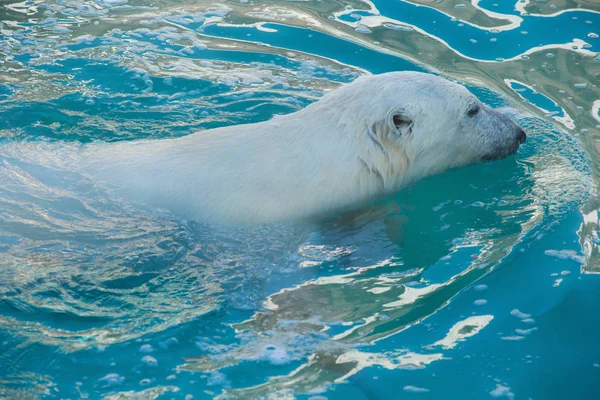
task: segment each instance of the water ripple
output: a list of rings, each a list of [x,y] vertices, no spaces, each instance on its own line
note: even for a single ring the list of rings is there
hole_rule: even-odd
[[[403,371],[429,371],[459,359],[466,366],[475,355],[461,349],[480,340],[530,344],[530,338],[569,324],[547,322],[564,314],[539,311],[550,307],[585,307],[585,291],[561,297],[578,267],[587,275],[598,272],[598,218],[596,193],[599,125],[597,88],[600,12],[594,1],[506,2],[448,0],[291,2],[212,2],[121,0],[7,2],[0,14],[0,366],[0,396],[147,398],[196,396],[234,398],[331,394],[376,398],[377,390],[363,379],[374,371],[394,382]],[[179,219],[167,212],[122,199],[68,162],[68,148],[82,142],[174,137],[226,125],[256,122],[303,108],[324,94],[362,75],[396,70],[431,71],[461,82],[491,106],[512,106],[512,116],[527,130],[529,138],[516,159],[469,167],[427,179],[363,210],[336,216],[318,226],[270,226],[253,229],[223,230]],[[565,263],[540,279],[530,267],[514,272],[517,259],[534,254],[541,241],[567,222],[574,212],[581,218],[564,234],[579,235],[580,248],[572,250],[566,236],[559,248],[543,248],[542,260]],[[481,379],[480,396],[524,396],[528,391],[495,377]],[[526,318],[514,318],[510,311],[531,308],[509,303],[530,291],[547,302]],[[439,387],[414,375],[401,385],[407,393],[439,395]],[[41,158],[13,144],[62,143],[64,151]],[[494,289],[506,300],[507,311],[494,303]],[[520,278],[537,282],[518,290]],[[582,335],[581,346],[594,346]]]

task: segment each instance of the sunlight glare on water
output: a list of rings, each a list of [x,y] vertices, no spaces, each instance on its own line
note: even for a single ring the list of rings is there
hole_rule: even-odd
[[[228,398],[424,398],[593,399],[600,389],[598,201],[596,192],[600,154],[600,55],[600,8],[594,0],[503,1],[413,0],[260,1],[88,0],[0,1],[0,398]],[[429,71],[460,82],[491,107],[501,107],[527,131],[528,139],[515,157],[454,170],[425,179],[364,209],[331,217],[317,227],[278,224],[253,228],[216,228],[122,198],[68,161],[68,148],[83,143],[178,137],[217,127],[262,121],[300,109],[360,75],[404,70]],[[55,152],[42,156],[20,149],[19,143],[53,144]]]

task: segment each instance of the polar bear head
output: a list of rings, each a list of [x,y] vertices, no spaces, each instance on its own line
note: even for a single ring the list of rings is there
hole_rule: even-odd
[[[505,115],[488,107],[463,86],[434,75],[415,72],[395,72],[363,77],[327,96],[317,104],[326,109],[344,110],[336,117],[330,116],[339,126],[343,125],[352,138],[362,144],[361,162],[382,179],[386,191],[395,190],[404,183],[452,168],[482,161],[499,159],[515,153],[526,138],[524,130]]]

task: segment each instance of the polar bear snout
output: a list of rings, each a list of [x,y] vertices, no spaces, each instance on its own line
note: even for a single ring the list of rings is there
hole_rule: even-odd
[[[496,110],[488,109],[488,115],[484,118],[489,119],[487,125],[486,133],[481,156],[482,160],[496,160],[504,158],[517,152],[521,144],[526,141],[527,135],[524,129],[503,113]]]
[[[521,144],[523,144],[526,140],[527,135],[523,129],[519,127],[513,138],[509,143],[498,146],[490,152],[487,153],[482,156],[482,160],[488,161],[497,160],[505,158],[517,152]]]
[[[526,140],[527,136],[526,133],[523,128],[522,128],[518,125],[516,125],[515,133],[512,146],[511,145],[510,151],[508,155],[516,153],[522,143],[523,144]]]

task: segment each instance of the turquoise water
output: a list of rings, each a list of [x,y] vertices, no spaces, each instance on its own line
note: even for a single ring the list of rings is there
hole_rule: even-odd
[[[599,74],[600,9],[587,1],[528,3],[501,2],[481,1],[475,9],[470,3],[442,0],[419,6],[405,1],[284,2],[88,1],[49,1],[4,2],[0,7],[0,398],[182,398],[263,398],[336,399],[439,398],[596,399],[600,388],[598,213]],[[262,121],[301,109],[329,91],[364,74],[401,70],[429,71],[457,80],[492,107],[507,107],[529,136],[515,157],[454,170],[424,180],[363,209],[331,217],[317,226],[285,224],[239,229],[211,227],[119,197],[65,159],[63,151],[44,158],[19,150],[20,142],[52,142],[67,147],[73,143],[174,137],[221,126]]]

